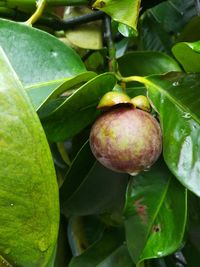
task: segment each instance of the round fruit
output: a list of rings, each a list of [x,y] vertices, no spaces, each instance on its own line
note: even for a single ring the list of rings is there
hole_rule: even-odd
[[[159,124],[155,118],[150,114],[142,110],[129,107],[118,107],[102,114],[96,121],[92,127],[90,135],[90,146],[93,153],[97,160],[103,165],[108,168],[118,172],[126,172],[135,175],[141,171],[149,168],[158,158],[162,149],[162,136]]]

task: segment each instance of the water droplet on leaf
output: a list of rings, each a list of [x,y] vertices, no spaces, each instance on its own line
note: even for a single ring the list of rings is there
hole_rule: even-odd
[[[182,116],[182,117],[187,119],[191,118],[191,114],[190,113],[186,113],[186,111]]]

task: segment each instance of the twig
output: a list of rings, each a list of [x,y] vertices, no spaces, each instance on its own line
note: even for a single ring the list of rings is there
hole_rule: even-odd
[[[82,15],[77,17],[68,19],[66,20],[62,20],[58,18],[46,16],[41,17],[41,18],[38,22],[38,24],[52,28],[54,30],[66,30],[73,27],[93,21],[95,21],[103,18],[104,16],[104,12],[100,11],[96,11],[89,14]]]
[[[109,64],[109,70],[112,72],[117,73],[118,70],[116,56],[116,51],[112,36],[111,20],[109,16],[106,15],[104,21],[105,28],[104,33],[104,39],[108,48]]]

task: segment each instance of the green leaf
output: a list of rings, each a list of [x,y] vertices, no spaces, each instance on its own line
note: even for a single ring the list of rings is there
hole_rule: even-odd
[[[152,8],[147,10],[141,17],[140,24],[140,50],[147,50],[162,51],[171,54],[171,47],[174,43],[177,36],[180,32],[185,24],[189,22],[193,16],[197,15],[197,12],[194,0],[169,0],[159,4]]]
[[[80,267],[78,266],[85,267],[100,267],[101,262],[104,260],[123,243],[123,232],[117,229],[112,228],[108,228],[104,233],[101,239],[95,243],[90,247],[82,254],[79,256],[72,258],[71,263],[70,261],[69,267]]]
[[[67,173],[63,184],[60,191],[60,197],[61,205],[65,204],[64,203],[79,186],[82,182],[84,176],[88,174],[88,173],[94,164],[95,163],[95,159],[90,149],[89,142],[90,141],[87,141],[80,150],[77,154],[70,168]]]
[[[184,256],[185,256],[188,266],[193,267],[197,266],[199,261],[200,249],[200,199],[193,194],[191,192],[188,196],[188,209],[189,213],[188,220],[187,236],[185,237],[187,238],[186,243],[182,251]]]
[[[77,256],[81,255],[84,251],[100,239],[105,230],[106,226],[103,222],[100,216],[96,215],[92,215],[88,216],[73,216],[69,218],[68,223],[68,239],[71,250],[73,256]]]
[[[164,52],[168,54],[171,54],[171,48],[173,44],[173,40],[169,33],[165,31],[164,31],[162,23],[161,25],[157,19],[156,21],[156,19],[152,13],[152,10],[147,10],[141,17],[139,23],[139,49],[142,50],[153,51],[157,51]]]
[[[37,84],[26,87],[26,90],[35,109],[37,111],[44,105],[50,101],[51,101],[59,97],[60,95],[69,90],[75,86],[79,85],[84,82],[86,82],[96,76],[96,74],[92,72],[85,72],[72,77],[60,80],[55,80],[43,83],[37,83]]]
[[[127,246],[124,244],[118,248],[104,260],[104,261],[97,265],[99,267],[133,267],[135,266],[131,258],[127,249]]]
[[[113,0],[107,0],[101,1],[103,0],[98,0],[94,2],[93,7],[101,10],[108,14],[114,20],[120,22],[129,26],[136,32],[137,32],[137,23],[139,14],[140,4],[141,0],[117,0],[119,1]]]
[[[6,53],[15,71],[24,85],[28,85],[71,77],[86,71],[86,70],[79,56],[69,47],[51,35],[43,31],[27,26],[24,24],[1,19],[0,20],[0,44]]]
[[[200,173],[200,103],[199,95],[200,81],[200,75],[198,74],[170,73],[170,74],[159,76],[153,76],[146,78],[146,84],[148,92],[148,95],[159,115],[163,134],[163,148],[164,158],[169,168],[182,184],[197,195],[200,196],[200,185],[199,181]]]
[[[124,212],[125,218],[126,240],[129,252],[134,262],[137,263],[147,259],[161,257],[169,254],[177,250],[181,246],[184,234],[187,214],[186,197],[186,189],[180,185],[162,162],[160,160],[150,171],[144,172],[132,179],[127,189],[126,202]]]
[[[136,52],[130,52],[126,54],[122,57],[118,59],[119,68],[120,72],[123,76],[128,76],[135,75],[146,76],[154,74],[161,74],[172,71],[181,71],[181,70],[177,62],[171,57],[163,53],[158,52],[144,51],[138,51]]]
[[[105,73],[94,78],[82,86],[73,94],[61,103],[53,112],[51,104],[45,106],[39,111],[39,115],[42,120],[42,123],[48,138],[52,141],[62,141],[73,136],[78,133],[84,128],[94,121],[99,113],[96,109],[96,107],[100,99],[106,92],[111,91],[114,86],[116,82],[115,76],[111,73]]]
[[[61,209],[63,213],[67,216],[72,215],[81,215],[96,214],[106,212],[111,212],[114,210],[119,210],[123,205],[124,195],[126,188],[128,176],[127,174],[120,173],[116,173],[105,168],[97,162],[94,158],[89,146],[89,142],[86,142],[75,158],[67,174],[64,182],[60,192],[61,205]]]
[[[1,126],[0,135],[1,150],[0,157],[0,226],[0,254],[10,262],[20,266],[46,266],[52,254],[56,242],[58,227],[59,216],[58,189],[55,172],[49,147],[39,120],[28,99],[20,82],[2,50],[0,50],[0,67],[1,71],[0,82],[0,122]]]
[[[178,37],[178,41],[181,42],[185,42],[183,41],[190,42],[194,42],[199,40],[200,38],[200,34],[198,30],[198,29],[200,26],[200,17],[198,16],[196,16],[192,18],[181,31]]]
[[[186,72],[200,72],[200,41],[196,41],[198,42],[189,43],[191,42],[181,42],[174,45],[172,49],[173,54],[183,67]]]

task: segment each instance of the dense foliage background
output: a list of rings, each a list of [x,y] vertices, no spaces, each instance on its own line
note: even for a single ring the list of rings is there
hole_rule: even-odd
[[[200,259],[200,76],[200,4],[198,0],[117,0],[92,1],[84,0],[50,0],[38,2],[38,12],[35,13],[35,0],[0,0],[0,172],[0,266],[46,267],[145,267],[197,267]],[[111,90],[124,91],[131,97],[139,95],[147,95],[152,106],[152,113],[160,122],[163,134],[163,154],[153,167],[133,177],[123,173],[116,173],[105,168],[96,161],[90,150],[88,139],[91,126],[101,112],[95,108],[102,96]]]

